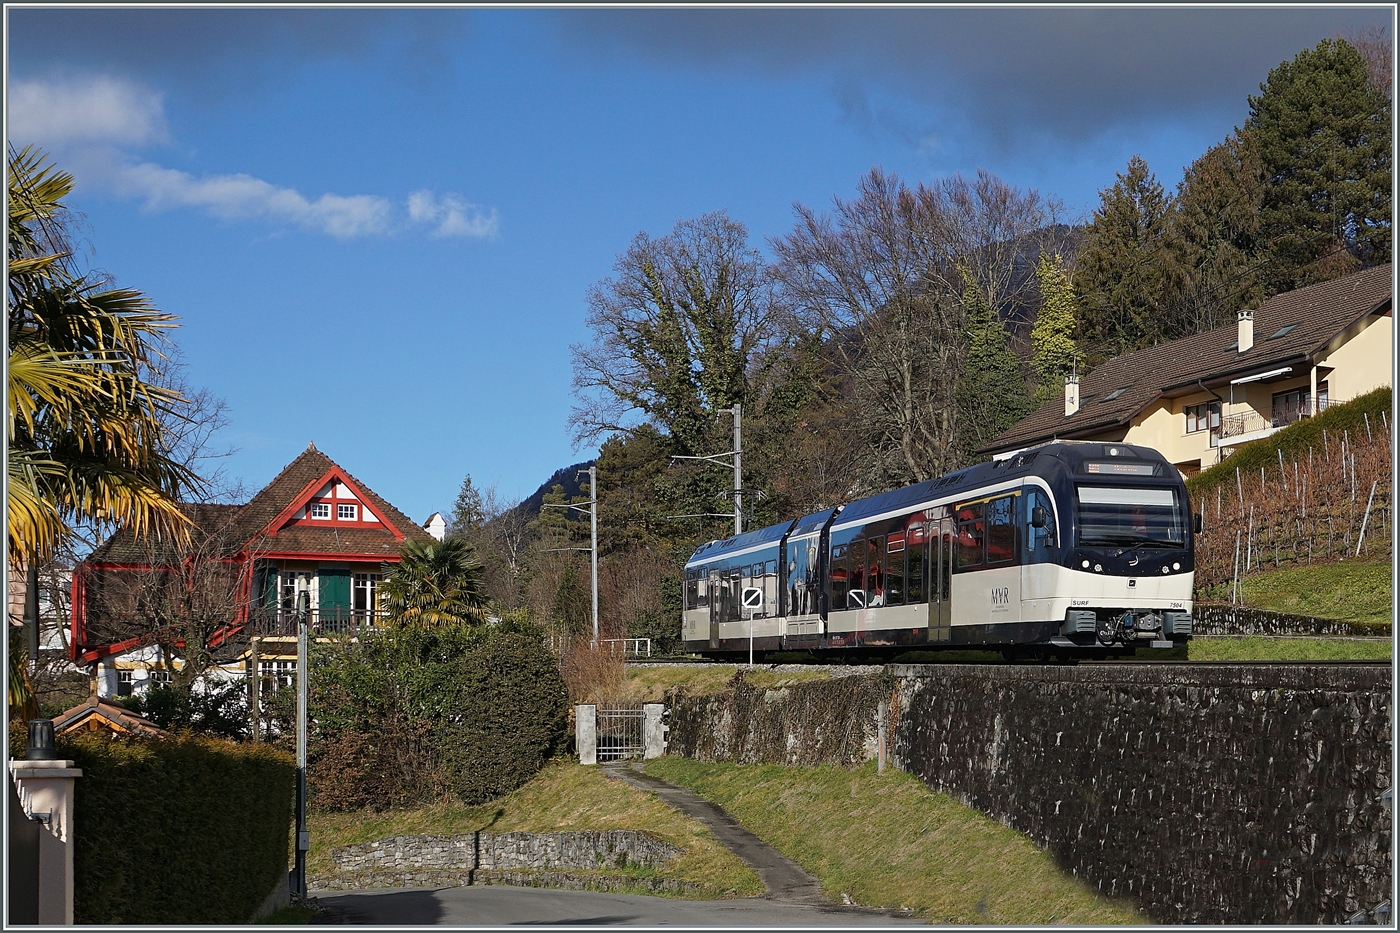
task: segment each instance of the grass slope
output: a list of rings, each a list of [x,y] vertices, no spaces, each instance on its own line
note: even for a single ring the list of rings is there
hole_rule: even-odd
[[[1019,924],[1116,924],[1148,922],[1132,906],[1107,899],[1061,870],[1050,856],[1020,834],[941,794],[936,794],[914,776],[891,770],[878,774],[873,762],[853,772],[834,767],[805,768],[706,763],[672,757],[649,761],[647,772],[692,790],[723,807],[750,830],[818,876],[827,895],[840,902],[843,894],[858,905],[914,909],[932,923]]]
[[[775,671],[763,666],[752,668],[734,664],[669,664],[650,667],[628,665],[622,695],[618,699],[627,702],[661,702],[669,690],[681,688],[689,695],[702,695],[722,692],[740,669],[746,671],[746,681],[752,685],[765,688],[788,684],[830,678],[831,670],[820,667],[799,671]]]
[[[1275,611],[1370,623],[1390,623],[1392,594],[1391,565],[1390,561],[1371,563],[1344,561],[1278,569],[1246,577],[1241,582],[1244,600],[1248,605]]]
[[[1389,660],[1393,654],[1390,640],[1371,640],[1318,636],[1276,637],[1258,636],[1197,636],[1189,642],[1184,653],[1179,649],[1166,653],[1164,659],[1200,661],[1321,661],[1344,660]]]
[[[475,831],[505,832],[510,831],[543,832],[622,829],[643,830],[684,849],[684,854],[660,869],[633,869],[625,873],[689,880],[705,884],[705,897],[749,896],[763,893],[761,879],[716,840],[706,828],[648,794],[605,776],[598,768],[555,760],[528,783],[501,799],[473,808],[449,801],[414,810],[309,814],[312,847],[308,855],[308,875],[325,875],[335,870],[329,854],[333,847],[359,844],[399,834],[450,835]]]

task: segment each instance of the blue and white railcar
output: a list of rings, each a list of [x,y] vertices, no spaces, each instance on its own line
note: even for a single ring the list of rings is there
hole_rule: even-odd
[[[714,653],[740,651],[749,646],[751,618],[755,650],[1015,646],[1086,648],[1168,647],[1189,634],[1194,569],[1193,526],[1185,484],[1177,470],[1152,448],[1095,442],[1056,442],[931,480],[701,547],[686,564],[687,585],[683,636],[688,650]]]

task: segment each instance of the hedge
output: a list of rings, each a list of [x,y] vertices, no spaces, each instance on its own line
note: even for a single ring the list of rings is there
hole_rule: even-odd
[[[79,924],[245,924],[287,872],[295,787],[295,763],[286,753],[262,744],[240,745],[222,740],[185,734],[162,739],[112,739],[100,735],[58,736],[58,756],[71,759],[84,771],[75,789],[75,922]]]

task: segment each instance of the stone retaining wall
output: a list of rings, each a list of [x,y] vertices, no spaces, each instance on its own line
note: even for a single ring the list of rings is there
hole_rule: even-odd
[[[419,869],[415,870],[368,870],[324,876],[313,876],[308,879],[309,886],[316,890],[352,890],[413,887],[449,887],[496,884],[607,892],[670,894],[689,896],[705,896],[714,894],[699,882],[676,879],[608,874],[588,874],[559,871],[525,871]]]
[[[351,879],[387,874],[405,878],[420,873],[449,873],[452,877],[465,876],[468,880],[453,883],[471,884],[471,871],[537,871],[566,868],[594,870],[631,866],[656,867],[682,854],[682,850],[645,833],[626,830],[543,833],[512,832],[500,833],[476,832],[447,836],[425,835],[398,835],[359,845],[333,848],[330,855],[338,876]]]
[[[1193,607],[1193,632],[1200,635],[1320,635],[1343,636],[1390,636],[1392,627],[1387,624],[1377,625],[1302,615],[1296,615],[1246,607],[1196,603]]]
[[[868,679],[872,689],[887,686],[894,764],[1035,840],[1069,870],[1104,893],[1131,896],[1156,920],[1163,923],[1336,924],[1391,897],[1390,809],[1380,796],[1391,785],[1391,683],[1388,665],[1182,664],[1063,665],[890,665],[885,677]],[[842,699],[821,682],[677,702],[672,709],[672,751],[707,760],[851,765],[873,756],[878,688]]]

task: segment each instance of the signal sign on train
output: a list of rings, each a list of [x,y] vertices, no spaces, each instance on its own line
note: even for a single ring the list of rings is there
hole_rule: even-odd
[[[743,608],[756,609],[762,607],[763,597],[763,589],[751,587],[743,590],[742,599]]]

